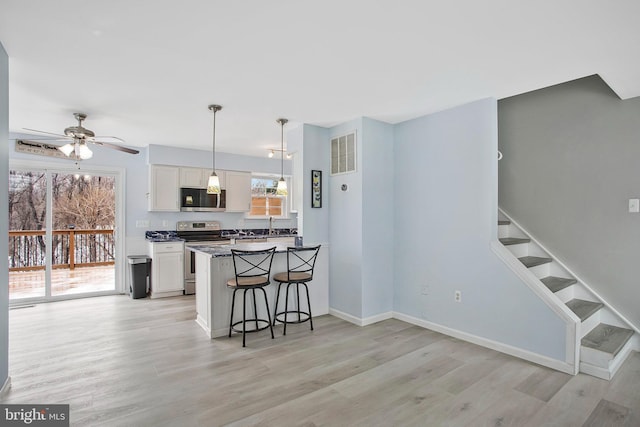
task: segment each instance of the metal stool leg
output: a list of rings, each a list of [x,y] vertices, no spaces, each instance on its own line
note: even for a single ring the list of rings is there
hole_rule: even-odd
[[[305,287],[306,291],[308,306],[309,320],[311,328],[312,332],[313,330],[313,325],[311,308],[310,303],[309,291],[308,288],[307,283],[303,283],[304,287]]]
[[[288,304],[289,298],[288,300],[289,292],[289,287],[291,283],[287,283],[285,297],[285,304],[284,315],[285,313],[284,320],[284,324],[283,335],[286,335],[287,322],[288,318]]]
[[[237,288],[235,289],[234,290],[232,296],[232,308],[230,317],[229,328],[229,338],[230,338],[232,334],[233,314],[234,314],[235,300]]]
[[[300,302],[299,287],[299,283],[296,283],[296,293],[297,303],[298,319],[299,324],[301,320],[300,306]]]
[[[264,288],[260,288],[263,292],[265,300],[267,316],[268,316],[269,326],[271,334],[271,338],[274,339],[274,335],[273,331],[272,322],[270,316],[270,310],[268,305],[268,301],[266,292]]]
[[[254,308],[254,314],[256,329],[257,331],[259,328],[257,313],[257,305],[256,300],[255,289],[256,288],[252,289],[253,302]]]
[[[277,317],[277,313],[279,300],[280,290],[282,283],[283,282],[279,282],[278,285],[277,291],[276,292],[276,296],[274,312],[273,324],[274,326],[276,325]]]
[[[248,289],[245,289],[243,293],[243,323],[242,321],[243,329],[243,335],[242,333],[243,341],[243,347],[245,347],[246,325],[246,294]]]

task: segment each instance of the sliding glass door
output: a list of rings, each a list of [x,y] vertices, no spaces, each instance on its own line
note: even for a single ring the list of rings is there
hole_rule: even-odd
[[[117,226],[116,197],[118,175],[103,172],[93,173],[88,171],[76,172],[53,170],[13,169],[10,173],[9,212],[9,294],[11,302],[33,300],[63,299],[73,297],[116,292],[116,276],[115,271],[116,249],[115,231]]]

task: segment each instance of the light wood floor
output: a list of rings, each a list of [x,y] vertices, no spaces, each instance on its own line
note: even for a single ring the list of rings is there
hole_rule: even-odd
[[[194,322],[194,297],[134,300],[122,295],[44,304],[10,311],[10,371],[12,387],[2,403],[70,403],[72,425],[137,426],[215,426],[219,425],[308,426],[570,426],[640,426],[640,355],[634,352],[611,382],[584,375],[570,376],[393,319],[362,328],[327,315],[315,318],[315,332],[309,332],[307,324],[290,326],[286,337],[282,337],[282,326],[278,326],[275,340],[268,339],[268,330],[247,337],[247,348],[241,348],[241,336],[209,340]]]

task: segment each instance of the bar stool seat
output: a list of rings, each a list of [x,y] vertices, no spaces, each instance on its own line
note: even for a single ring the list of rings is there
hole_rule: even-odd
[[[283,335],[286,335],[287,324],[294,323],[301,323],[309,321],[311,330],[313,330],[313,324],[310,301],[309,292],[307,284],[312,281],[315,263],[320,249],[320,245],[311,247],[287,247],[287,271],[278,273],[274,275],[273,279],[278,282],[278,288],[276,292],[276,298],[273,322],[274,325],[279,322],[284,324]],[[306,292],[307,304],[307,312],[300,308],[300,285],[304,286]],[[280,292],[282,284],[286,284],[284,311],[278,311],[278,307],[280,296]],[[289,288],[294,284],[296,299],[297,303],[295,307],[289,308]]]
[[[232,300],[232,304],[229,327],[229,337],[235,332],[242,333],[243,339],[243,347],[246,347],[246,333],[257,332],[269,328],[271,332],[271,338],[274,339],[274,337],[267,296],[264,287],[270,285],[271,266],[276,247],[255,251],[231,249],[232,254],[235,276],[227,281],[227,287],[233,289]],[[256,298],[256,289],[262,290],[266,307],[267,319],[258,318],[258,314]],[[235,308],[236,292],[243,289],[243,303],[242,320],[233,321]],[[246,318],[247,291],[250,291],[253,298],[253,317],[248,319]],[[255,327],[247,330],[248,323],[255,323]],[[242,325],[241,330],[237,325]]]

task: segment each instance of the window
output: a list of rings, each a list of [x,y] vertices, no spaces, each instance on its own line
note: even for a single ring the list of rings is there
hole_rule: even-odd
[[[356,170],[356,133],[352,131],[352,133],[331,139],[331,175],[353,172]]]
[[[251,183],[251,208],[248,216],[267,217],[286,217],[287,196],[276,196],[276,190],[279,177],[259,176],[253,176]]]

